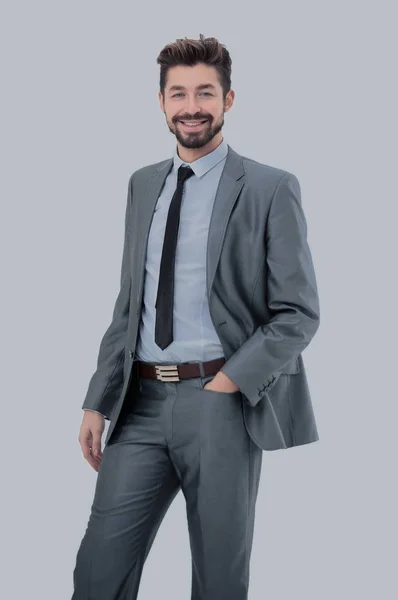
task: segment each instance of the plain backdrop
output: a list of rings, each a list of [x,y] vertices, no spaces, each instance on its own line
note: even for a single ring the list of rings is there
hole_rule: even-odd
[[[214,36],[230,50],[235,104],[225,117],[224,138],[239,154],[294,173],[299,178],[319,291],[322,324],[304,356],[320,437],[319,443],[264,454],[251,562],[250,599],[342,600],[396,597],[397,415],[397,214],[396,25],[393,2],[281,2],[205,3],[62,2],[39,1],[1,2],[0,27],[1,93],[1,189],[1,495],[1,598],[13,599],[70,600],[72,593],[72,575],[76,554],[87,523],[97,475],[82,456],[78,438],[84,396],[95,366],[100,340],[109,323],[118,290],[128,180],[134,169],[170,157],[176,144],[158,104],[159,68],[155,59],[164,45],[183,37]],[[139,599],[189,600],[191,564],[184,498],[180,491],[163,521],[143,571]]]

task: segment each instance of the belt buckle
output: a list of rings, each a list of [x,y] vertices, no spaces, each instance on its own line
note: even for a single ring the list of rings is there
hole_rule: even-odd
[[[156,379],[162,381],[180,381],[177,365],[155,365],[156,373]]]

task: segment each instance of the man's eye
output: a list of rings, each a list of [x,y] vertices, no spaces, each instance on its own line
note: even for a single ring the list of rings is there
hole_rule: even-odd
[[[172,96],[174,97],[179,96],[183,94],[184,93],[177,93]],[[212,95],[211,93],[207,92],[202,92],[202,94]]]

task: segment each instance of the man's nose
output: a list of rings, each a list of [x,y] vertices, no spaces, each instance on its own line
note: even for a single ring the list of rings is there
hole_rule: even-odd
[[[185,107],[185,113],[192,116],[199,114],[200,114],[201,110],[200,104],[196,98],[188,98]]]

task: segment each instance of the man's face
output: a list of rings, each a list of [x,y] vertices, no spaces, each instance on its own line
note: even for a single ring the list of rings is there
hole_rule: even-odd
[[[192,67],[188,66],[177,66],[169,69],[163,98],[159,92],[160,107],[165,114],[167,124],[171,133],[175,135],[180,145],[185,148],[201,148],[209,144],[221,130],[224,124],[224,112],[228,111],[232,104],[234,94],[232,89],[228,94],[224,105],[222,88],[219,82],[216,68],[203,64],[198,64]],[[192,126],[184,123],[188,121],[200,121],[199,125]]]

